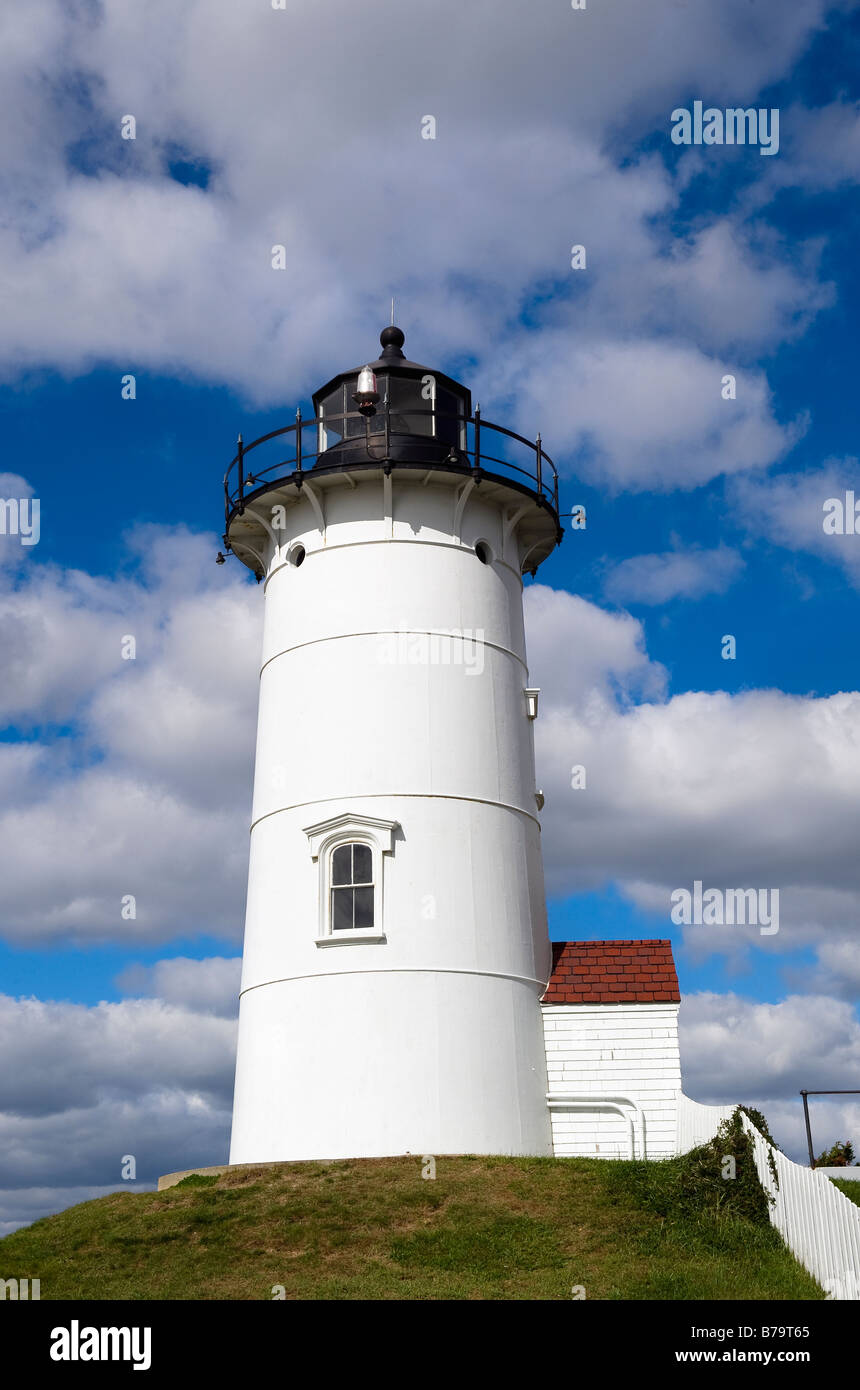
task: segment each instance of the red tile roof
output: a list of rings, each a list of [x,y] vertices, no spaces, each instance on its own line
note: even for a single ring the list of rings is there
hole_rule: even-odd
[[[547,1004],[602,1004],[680,1002],[680,996],[670,940],[666,939],[552,942],[553,966],[551,977],[542,1001]]]

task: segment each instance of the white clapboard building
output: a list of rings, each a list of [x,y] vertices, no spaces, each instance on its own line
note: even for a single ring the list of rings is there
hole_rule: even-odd
[[[443,374],[406,360],[400,329],[385,328],[377,361],[336,376],[314,396],[314,416],[240,448],[226,478],[226,547],[262,581],[265,612],[231,1163],[401,1154],[658,1155],[674,1152],[678,1093],[677,984],[668,941],[550,943],[546,918],[533,738],[539,693],[529,682],[523,623],[523,574],[533,574],[561,540],[557,476],[541,444],[483,420],[467,388]]]

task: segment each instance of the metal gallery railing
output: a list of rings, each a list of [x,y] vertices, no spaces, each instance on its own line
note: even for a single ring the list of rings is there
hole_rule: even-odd
[[[270,432],[245,445],[239,435],[238,449],[224,477],[226,523],[243,511],[247,496],[289,479],[300,484],[303,475],[318,465],[317,473],[326,469],[325,454],[330,453],[330,471],[367,467],[416,467],[414,461],[391,454],[394,440],[401,453],[407,437],[418,445],[435,445],[449,449],[447,456],[419,462],[419,466],[435,467],[480,476],[497,476],[528,488],[558,516],[558,474],[552,459],[544,451],[539,433],[534,441],[482,418],[479,408],[469,417],[402,405],[394,413],[386,400],[371,419],[357,410],[305,419],[299,409],[294,423]],[[265,453],[250,455],[276,439],[292,445],[289,451],[267,464]],[[404,421],[410,422],[426,417],[431,423],[431,434],[397,427]],[[328,441],[331,434],[351,452],[348,464],[341,461],[337,448]],[[354,453],[364,448],[368,458],[353,459]],[[515,459],[503,456],[514,452]]]

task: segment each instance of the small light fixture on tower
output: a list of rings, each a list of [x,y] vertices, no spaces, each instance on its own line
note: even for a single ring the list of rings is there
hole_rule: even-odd
[[[352,395],[360,413],[367,417],[373,416],[376,412],[379,396],[376,377],[370,366],[366,366],[359,372],[356,392]]]

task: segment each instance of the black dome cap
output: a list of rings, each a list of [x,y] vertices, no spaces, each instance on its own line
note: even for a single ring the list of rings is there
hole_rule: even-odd
[[[380,333],[381,354],[375,361],[364,363],[350,371],[340,372],[312,395],[315,413],[319,414],[319,404],[336,386],[345,380],[356,377],[366,364],[376,373],[386,372],[407,378],[430,375],[434,377],[438,385],[450,391],[464,402],[466,416],[471,415],[471,394],[468,388],[442,372],[407,359],[402,351],[405,340],[405,333],[396,325],[388,325]]]

